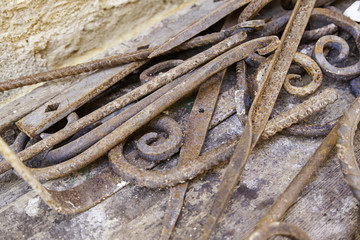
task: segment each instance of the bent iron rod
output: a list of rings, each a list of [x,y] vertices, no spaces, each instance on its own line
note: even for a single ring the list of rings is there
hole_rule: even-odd
[[[25,161],[45,150],[59,143],[72,135],[78,131],[110,114],[115,111],[140,98],[148,94],[166,84],[206,62],[214,58],[229,49],[239,44],[246,39],[247,34],[243,32],[239,32],[208,49],[188,59],[181,64],[165,73],[156,77],[150,81],[143,84],[139,87],[115,100],[98,109],[84,117],[57,132],[43,140],[33,145],[18,154],[20,160]],[[8,162],[0,162],[0,174],[7,171],[12,168]],[[255,41],[260,47],[262,39],[261,40]],[[106,151],[101,154],[102,156]]]
[[[85,166],[95,160],[118,144],[124,140],[130,135],[174,103],[181,98],[195,89],[201,83],[211,76],[237,61],[239,61],[253,52],[265,47],[273,42],[278,40],[278,37],[271,37],[261,38],[244,43],[230,50],[209,62],[197,70],[188,78],[183,82],[168,92],[127,121],[85,151],[73,158],[65,162],[49,167],[35,169],[31,169],[32,173],[38,178],[44,180],[58,178]]]
[[[261,90],[252,104],[244,130],[231,159],[217,193],[213,202],[211,210],[204,227],[202,239],[209,239],[230,198],[231,194],[239,179],[249,157],[251,151],[259,139],[265,127],[285,78],[287,72],[294,56],[298,45],[300,41],[315,3],[315,0],[299,0],[296,4],[288,23],[282,36],[280,45],[276,51],[275,54],[265,75]]]
[[[40,73],[9,80],[8,81],[0,82],[0,92],[25,86],[56,79],[93,71],[117,66],[137,61],[140,61],[149,59],[150,55],[154,50],[154,48],[150,48],[146,49],[142,49],[132,52],[108,57],[94,60],[87,62],[61,68]],[[169,53],[181,51],[217,43],[225,39],[235,33],[240,29],[255,28],[260,28],[265,24],[263,20],[254,20],[241,23],[232,28],[198,37],[189,40],[172,49]]]

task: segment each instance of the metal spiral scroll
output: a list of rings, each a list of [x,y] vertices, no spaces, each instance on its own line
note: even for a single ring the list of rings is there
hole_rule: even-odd
[[[161,143],[157,145],[153,146],[154,145],[149,145],[150,142],[158,138],[159,134],[156,132],[151,132],[144,135],[138,140],[136,144],[139,152],[139,155],[143,158],[147,160],[156,162],[168,159],[174,154],[179,151],[179,149],[182,143],[182,131],[180,125],[176,121],[171,118],[167,116],[163,116],[151,122],[150,125],[152,127],[164,131],[168,133],[168,137]]]
[[[344,115],[340,122],[340,126],[338,132],[338,136],[337,145],[338,153],[337,153],[346,182],[350,187],[355,197],[360,201],[360,170],[358,165],[356,159],[354,151],[354,137],[357,126],[360,120],[360,98],[357,98],[351,106]]]
[[[162,141],[160,140],[156,145],[149,145],[153,140],[158,139],[160,134],[156,132],[151,132],[144,135],[137,140],[136,143],[138,154],[143,160],[148,161],[155,163],[168,159],[174,154],[179,151],[182,143],[182,131],[180,125],[173,119],[167,116],[162,116],[150,122],[148,126],[165,132],[168,136]],[[120,169],[126,167],[122,164],[120,164],[115,159],[109,158],[113,169],[118,173],[122,171]],[[128,162],[130,165],[132,161],[132,163],[137,164],[131,159],[127,159],[123,152],[123,148],[125,144],[125,140],[124,142],[120,143],[121,149],[119,155],[121,156],[122,160]],[[150,163],[151,167],[156,166]]]
[[[272,223],[265,225],[258,229],[254,232],[252,234],[248,239],[249,240],[259,240],[270,239],[271,237],[278,236],[285,236],[293,238],[291,239],[304,240],[310,240],[310,238],[304,230],[295,225],[289,223],[281,222],[272,222]]]
[[[349,47],[346,41],[340,37],[333,35],[328,35],[320,38],[317,42],[314,48],[314,57],[316,61],[322,69],[325,74],[333,78],[344,80],[350,80],[360,75],[360,61],[358,61],[354,64],[350,66],[344,67],[336,67],[328,62],[324,55],[323,51],[324,47],[329,46],[334,47],[340,52],[336,60],[340,60],[345,58],[348,52]],[[360,50],[360,26],[349,18],[341,14],[331,10],[327,9],[314,9],[312,16],[316,20],[320,19],[320,20],[324,19],[335,24],[350,33],[354,39],[358,50]]]
[[[308,84],[302,87],[298,87],[291,85],[290,80],[292,78],[297,78],[301,80],[301,76],[296,74],[288,74],[284,82],[284,87],[288,93],[289,93],[296,96],[303,96],[311,94],[315,92],[321,85],[323,78],[323,76],[320,68],[313,59],[304,54],[297,52],[296,53],[293,60],[293,61],[303,67],[306,71],[311,77],[311,82]]]

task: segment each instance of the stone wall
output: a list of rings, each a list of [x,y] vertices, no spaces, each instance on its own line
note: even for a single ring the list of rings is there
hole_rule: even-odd
[[[127,39],[165,17],[191,1],[187,0],[100,0],[88,1],[80,0],[76,1],[66,0],[5,0],[0,3],[0,81],[51,69],[64,65],[71,64],[87,59],[109,47]],[[0,94],[0,108],[2,100],[8,102],[15,96],[29,91],[35,87],[25,87],[20,90],[9,91]]]

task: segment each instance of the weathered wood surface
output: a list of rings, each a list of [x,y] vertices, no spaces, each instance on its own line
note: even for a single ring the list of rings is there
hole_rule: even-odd
[[[77,82],[77,77],[62,79],[50,83],[46,83],[43,85],[36,88],[29,93],[24,96],[17,99],[7,104],[0,109],[1,115],[0,126],[0,130],[9,126],[11,123],[16,121],[23,116],[32,111],[36,109],[37,107],[42,105],[69,87],[72,83]]]
[[[169,196],[168,189],[149,189],[133,185],[129,185],[95,207],[81,214],[65,216],[48,208],[28,186],[12,172],[0,175],[0,236],[5,239],[145,239],[159,239],[162,221]],[[321,142],[322,138],[295,137],[280,133],[266,141],[260,141],[250,158],[238,185],[212,239],[243,239],[252,231],[254,226],[266,213],[276,199],[287,186]],[[313,182],[308,186],[287,213],[283,220],[302,227],[312,239],[360,239],[360,212],[358,203],[345,183],[334,151],[315,177]],[[196,239],[201,236],[201,232],[226,165],[221,165],[191,181],[180,217],[173,234],[173,239]],[[325,78],[321,88],[336,87],[339,99],[308,121],[326,122],[338,117],[344,112],[353,100],[348,82],[337,82]],[[177,32],[178,19],[189,21],[190,16],[197,18],[214,8],[218,3],[204,0],[207,4],[182,11],[130,42],[137,46],[146,44],[146,34],[157,34],[161,31]],[[241,133],[242,129],[237,117],[234,115],[209,132],[203,152],[225,141],[232,135]],[[57,189],[69,188],[82,183],[108,163],[104,160],[67,177],[45,183],[46,187]],[[285,91],[282,91],[275,108],[281,111],[303,100],[288,95]],[[191,102],[184,101],[177,110],[169,110],[185,128]],[[223,87],[224,92],[234,83],[234,69],[230,69]],[[355,152],[360,153],[360,137],[358,133],[355,140]],[[182,16],[189,13],[189,17]],[[194,9],[200,12],[194,13]]]

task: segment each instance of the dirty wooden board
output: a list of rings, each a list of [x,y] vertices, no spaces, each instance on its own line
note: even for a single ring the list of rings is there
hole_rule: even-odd
[[[6,239],[141,239],[145,236],[149,239],[158,239],[162,228],[162,218],[165,214],[168,198],[168,189],[149,189],[132,185],[126,187],[108,199],[86,212],[73,216],[62,215],[48,208],[32,190],[29,186],[11,172],[0,176],[0,235]],[[259,142],[249,160],[241,179],[241,183],[236,189],[212,239],[243,239],[268,210],[272,204],[319,145],[323,138],[309,138],[289,136],[284,134],[277,134],[269,140]],[[312,183],[306,188],[298,200],[287,213],[284,220],[304,228],[312,239],[359,239],[359,206],[348,187],[344,182],[338,161],[333,153],[322,167]],[[191,181],[185,200],[184,208],[174,232],[173,239],[195,239],[201,236],[202,226],[211,207],[210,203],[216,192],[226,165],[222,165]],[[354,99],[347,82],[336,82],[325,77],[322,88],[335,87],[339,95],[339,100],[322,111],[311,120],[325,122],[341,115]],[[204,151],[223,142],[234,134],[241,134],[242,128],[235,114],[225,122],[209,132]],[[103,162],[96,166],[90,166],[65,178],[46,183],[46,186],[58,189],[69,188],[81,183],[93,175],[107,163]],[[293,104],[303,101],[288,95],[283,89],[275,108],[282,111]],[[180,122],[184,123],[192,102],[184,102],[177,115],[183,115]],[[230,70],[223,87],[224,92],[234,81],[234,71]],[[355,141],[355,152],[360,154],[359,131]],[[171,24],[170,19],[165,24]]]
[[[5,190],[13,189],[17,196],[1,193],[4,200],[1,204],[0,217],[4,220],[0,222],[2,236],[18,238],[26,238],[32,236],[37,239],[59,238],[104,239],[110,238],[127,239],[141,239],[145,234],[151,238],[158,238],[161,231],[161,221],[166,208],[168,197],[168,189],[158,189],[152,190],[142,187],[130,185],[102,203],[86,212],[73,216],[64,216],[50,209],[20,180],[14,182],[14,177],[10,178],[10,173],[0,179]],[[269,141],[262,141],[251,157],[242,178],[242,182],[235,192],[217,230],[216,239],[237,238],[241,236],[245,236],[265,213],[320,143],[321,138],[309,139],[278,134]],[[313,239],[337,239],[341,236],[345,239],[351,239],[358,230],[358,206],[349,189],[343,180],[337,160],[333,153],[314,180],[305,190],[298,202],[290,210],[284,220],[302,226]],[[209,210],[209,203],[214,195],[220,182],[220,178],[224,171],[224,166],[220,166],[191,182],[183,210],[173,236],[174,239],[186,239],[198,237],[201,233],[202,225]],[[214,144],[218,144],[226,140],[229,136],[240,133],[242,129],[235,115],[209,133],[205,151]],[[346,83],[337,83],[340,99],[317,117],[319,120],[325,116],[337,117],[354,98],[349,93],[349,88]],[[46,183],[53,186],[60,184],[56,188],[71,187],[85,180],[88,171],[91,177],[93,172],[90,166],[86,171],[80,171],[79,176],[70,176],[60,180]],[[290,102],[294,103],[299,101],[283,92],[277,108],[284,108]],[[187,109],[186,103],[181,113],[186,117]],[[233,80],[233,76],[228,76],[227,81]],[[360,149],[359,144],[356,151]]]
[[[1,117],[0,124],[0,130],[10,125],[8,124],[17,120],[21,117],[34,110],[39,106],[45,103],[59,93],[68,88],[71,84],[80,80],[79,77],[69,77],[65,79],[60,79],[50,83],[46,83],[41,86],[36,88],[29,93],[24,96],[17,99],[3,106],[0,110]]]

